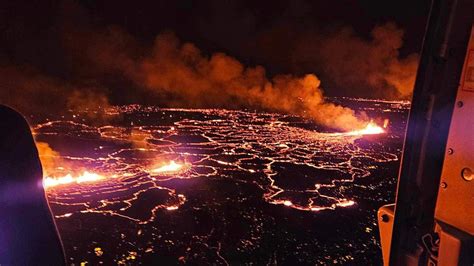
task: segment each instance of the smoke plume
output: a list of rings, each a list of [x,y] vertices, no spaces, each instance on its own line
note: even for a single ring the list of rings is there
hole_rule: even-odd
[[[86,38],[93,42],[82,54],[87,56],[87,64],[103,73],[115,73],[133,82],[135,86],[159,99],[166,98],[166,106],[179,107],[206,107],[247,108],[263,109],[297,114],[305,116],[324,126],[342,130],[347,130],[364,127],[368,121],[364,114],[358,115],[351,109],[325,102],[318,77],[312,73],[298,77],[291,75],[278,75],[270,79],[266,76],[265,70],[262,66],[246,67],[236,59],[223,53],[216,53],[206,57],[193,43],[182,43],[173,33],[167,32],[157,36],[152,47],[141,56],[136,56],[134,51],[141,50],[128,43],[134,43],[129,36],[122,32],[112,28],[104,31],[100,34],[100,38]],[[105,42],[109,45],[108,49],[104,49]]]
[[[369,40],[358,37],[351,28],[346,27],[329,33],[317,35],[311,34],[302,34],[296,43],[291,55],[292,64],[309,68],[317,69],[333,87],[338,88],[346,92],[351,92],[364,96],[369,92],[372,97],[395,99],[410,99],[414,85],[418,63],[418,54],[412,54],[400,59],[399,49],[402,47],[404,31],[392,23],[387,23],[373,28]]]
[[[57,171],[63,169],[72,169],[71,164],[62,159],[59,153],[51,148],[48,143],[37,141],[36,140],[36,144],[42,165],[43,171],[43,176],[48,176],[54,173],[48,172],[49,171]]]
[[[205,54],[194,43],[182,42],[171,32],[160,33],[151,45],[139,40],[117,26],[98,27],[89,23],[83,9],[72,1],[65,1],[60,14],[58,26],[53,27],[63,53],[60,75],[46,74],[30,66],[5,64],[0,64],[0,102],[11,105],[23,112],[48,114],[70,110],[87,112],[93,120],[103,120],[104,114],[96,111],[113,104],[128,103],[141,103],[172,107],[195,107],[250,108],[260,110],[268,110],[302,115],[324,126],[340,130],[351,130],[365,127],[369,121],[365,114],[358,114],[353,110],[326,101],[322,89],[326,84],[342,90],[362,88],[375,93],[371,96],[392,97],[409,97],[416,72],[417,55],[399,59],[399,50],[402,45],[403,31],[393,24],[380,25],[374,28],[370,40],[359,38],[348,28],[323,34],[296,34],[294,40],[283,40],[274,35],[272,40],[281,44],[288,41],[288,64],[305,66],[319,74],[275,75],[269,77],[262,66],[247,67],[235,58],[224,53]],[[321,83],[320,76],[329,77]],[[271,42],[267,48],[271,52]],[[292,73],[304,73],[299,70]]]
[[[84,112],[89,117],[95,119],[104,119],[103,110],[110,106],[107,96],[105,94],[105,89],[71,83],[55,77],[45,75],[30,67],[10,66],[0,65],[0,103],[9,105],[19,110],[27,115],[34,115],[39,116],[63,113],[68,110]]]

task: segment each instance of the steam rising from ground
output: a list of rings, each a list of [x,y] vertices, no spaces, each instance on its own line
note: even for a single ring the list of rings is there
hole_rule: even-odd
[[[69,110],[78,111],[84,111],[91,118],[97,119],[101,118],[103,112],[97,112],[97,110],[109,107],[109,101],[103,88],[87,86],[79,84],[72,84],[61,79],[46,75],[30,67],[20,66],[0,66],[0,103],[9,105],[26,114],[32,114],[41,115],[59,113]]]
[[[192,43],[180,41],[173,33],[167,32],[158,35],[152,45],[144,45],[132,36],[117,27],[98,28],[75,21],[82,13],[66,7],[64,13],[69,14],[60,22],[59,31],[67,65],[66,74],[61,78],[46,74],[32,68],[23,66],[0,65],[0,97],[2,102],[13,106],[26,113],[36,113],[41,110],[45,113],[70,109],[88,112],[93,120],[103,119],[102,113],[94,110],[106,108],[110,103],[142,103],[172,107],[192,107],[251,108],[297,114],[307,117],[324,126],[345,131],[364,128],[370,121],[365,114],[357,114],[351,109],[333,104],[325,101],[320,79],[314,74],[298,75],[279,75],[267,77],[265,69],[261,66],[246,67],[235,58],[223,53],[205,54]],[[333,77],[340,88],[369,85],[368,89],[392,87],[398,91],[395,95],[387,89],[386,95],[406,97],[410,95],[416,69],[417,55],[399,60],[398,51],[402,44],[403,31],[391,23],[373,28],[371,42],[357,37],[349,30],[345,29],[332,34],[300,40],[289,63],[318,63],[323,72]]]
[[[80,55],[82,60],[86,62],[99,72],[107,75],[114,74],[127,79],[140,89],[141,93],[160,99],[165,99],[165,105],[172,107],[196,107],[253,108],[299,114],[314,120],[321,125],[342,130],[350,130],[356,128],[363,128],[369,121],[363,113],[358,115],[351,109],[329,103],[324,100],[323,92],[320,86],[321,82],[315,74],[309,74],[297,77],[292,75],[278,75],[270,79],[266,76],[265,70],[262,66],[246,67],[236,59],[223,53],[215,53],[210,56],[205,56],[193,43],[181,43],[173,33],[166,32],[157,36],[152,47],[145,50],[140,57],[135,54],[141,49],[135,47],[136,43],[130,36],[116,28],[110,28],[95,36],[87,37],[82,33],[76,33],[83,39],[93,40],[90,45],[81,45],[75,42],[69,44],[70,49],[75,50],[73,54]],[[83,71],[89,72],[91,68]]]
[[[201,107],[216,106],[237,107],[242,106],[268,109],[304,115],[325,126],[345,130],[362,127],[366,124],[366,117],[358,118],[351,109],[325,102],[320,85],[320,80],[313,74],[309,74],[302,77],[295,77],[291,75],[279,75],[270,80],[266,77],[264,68],[260,66],[246,68],[236,59],[222,53],[216,53],[209,57],[203,56],[199,49],[191,43],[181,44],[173,34],[162,34],[157,37],[152,52],[151,56],[137,62],[136,82],[141,86],[160,94],[170,93],[177,96],[173,105],[180,105]]]
[[[298,40],[291,56],[293,64],[309,67],[320,70],[325,77],[329,77],[332,84],[338,88],[350,89],[356,91],[365,90],[365,95],[369,90],[372,96],[387,98],[406,99],[411,96],[415,80],[419,59],[417,54],[411,54],[404,58],[400,58],[399,51],[403,44],[403,38],[404,32],[393,23],[388,23],[383,25],[378,25],[371,30],[370,40],[363,39],[356,35],[352,29],[347,27],[323,36],[305,35]]]
[[[172,34],[166,33],[158,36],[148,56],[141,58],[126,57],[129,51],[121,51],[121,56],[114,57],[103,50],[95,50],[98,46],[93,44],[85,51],[91,61],[89,63],[97,68],[105,67],[109,71],[120,74],[133,82],[140,89],[137,93],[151,93],[155,97],[169,99],[167,106],[206,107],[221,107],[234,108],[245,107],[267,109],[303,115],[315,120],[319,124],[336,129],[347,130],[363,127],[369,122],[363,113],[358,118],[353,110],[325,102],[318,78],[313,74],[297,77],[290,75],[279,75],[270,80],[266,77],[264,68],[260,66],[246,68],[236,59],[222,53],[216,53],[209,57],[204,56],[197,47],[190,43],[182,43]],[[2,91],[2,99],[23,111],[42,110],[47,113],[65,108],[84,111],[107,107],[109,103],[104,90],[99,87],[88,87],[83,85],[69,84],[60,79],[46,76],[34,71],[24,72],[20,68],[9,67],[0,69],[9,79],[2,80],[2,87],[8,89]],[[99,118],[96,112],[89,112],[94,119]]]
[[[47,169],[55,169],[59,167],[62,167],[62,161],[58,158],[60,158],[60,154],[56,151],[55,151],[50,147],[48,143],[42,142],[37,141],[36,144],[40,157],[42,164],[43,169],[43,173],[46,177],[47,173]]]
[[[77,169],[77,167],[72,167],[73,165],[62,159],[61,155],[56,151],[51,148],[48,143],[37,141],[36,140],[36,144],[42,165],[43,171],[43,176],[48,176],[59,170],[63,169],[67,169],[68,173],[74,169]]]

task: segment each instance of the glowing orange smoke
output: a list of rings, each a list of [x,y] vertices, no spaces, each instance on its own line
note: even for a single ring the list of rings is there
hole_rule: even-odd
[[[68,174],[64,176],[58,177],[45,177],[43,180],[43,186],[46,188],[62,185],[75,183],[80,184],[78,183],[92,182],[100,180],[105,179],[105,177],[96,173],[86,171],[81,174],[76,176],[71,175],[73,174]]]

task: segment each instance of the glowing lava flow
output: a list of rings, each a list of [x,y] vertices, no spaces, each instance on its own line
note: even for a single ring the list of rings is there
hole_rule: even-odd
[[[385,131],[384,129],[373,122],[371,120],[365,128],[358,130],[350,131],[342,134],[352,136],[367,135],[372,135],[385,133]]]
[[[64,176],[60,177],[50,177],[48,176],[43,179],[43,186],[46,188],[62,185],[76,183],[92,182],[100,180],[105,179],[105,177],[101,175],[94,173],[86,171],[81,174],[82,175],[75,176],[68,174]]]
[[[280,114],[217,109],[165,109],[149,106],[131,105],[116,107],[115,112],[121,114],[121,118],[102,126],[89,125],[79,117],[68,120],[51,121],[34,126],[35,138],[46,143],[64,143],[41,157],[56,159],[52,162],[43,161],[43,166],[48,172],[44,182],[49,203],[60,228],[64,230],[68,255],[76,261],[99,259],[90,251],[102,244],[115,243],[106,250],[116,261],[103,260],[105,264],[114,264],[132,255],[139,258],[156,255],[181,254],[191,263],[202,260],[210,264],[228,253],[229,247],[238,247],[242,254],[256,254],[269,240],[290,238],[283,245],[296,243],[295,234],[280,230],[270,232],[282,232],[270,238],[267,230],[279,227],[281,217],[297,215],[311,220],[319,213],[346,208],[350,211],[368,210],[366,201],[377,201],[388,198],[385,188],[396,178],[389,171],[396,166],[401,149],[398,145],[404,136],[396,119],[389,132],[373,122],[354,131],[338,133],[318,132],[309,127],[303,118]],[[308,250],[322,250],[324,254],[335,244],[321,245],[319,239],[297,247],[299,254],[311,255]],[[226,240],[227,229],[241,233],[236,241],[219,243]],[[387,107],[393,117],[401,111],[398,102]],[[372,216],[358,227],[373,229]],[[381,134],[374,138],[364,138],[365,134]],[[292,212],[314,212],[311,216]],[[341,215],[342,219],[348,215],[339,212],[332,215]],[[374,233],[362,234],[375,239]],[[197,253],[204,254],[192,261]],[[348,235],[361,236],[348,231]],[[269,209],[266,204],[274,205]],[[285,213],[275,214],[279,210]]]
[[[351,191],[355,180],[370,175],[376,164],[398,160],[397,154],[385,151],[379,141],[374,141],[370,147],[361,146],[352,140],[368,135],[386,133],[382,127],[373,122],[368,123],[365,128],[348,132],[334,133],[317,132],[296,126],[285,115],[216,109],[164,109],[132,105],[117,107],[117,112],[135,119],[146,119],[138,125],[108,125],[96,127],[74,121],[51,121],[33,128],[39,138],[50,139],[67,136],[89,142],[90,157],[78,157],[52,153],[51,157],[61,157],[59,162],[50,165],[77,163],[89,171],[77,176],[72,173],[58,178],[51,174],[43,180],[45,188],[60,187],[60,189],[48,189],[48,197],[53,207],[59,206],[55,217],[67,218],[70,213],[98,213],[120,217],[143,224],[153,221],[161,209],[171,211],[179,209],[187,199],[177,186],[185,183],[169,181],[199,178],[226,180],[258,186],[262,191],[262,197],[265,202],[304,211],[332,210],[357,204],[350,193],[341,191]],[[155,125],[152,118],[160,118],[165,116],[172,118],[173,122],[166,125]],[[88,181],[90,186],[74,185]],[[142,209],[137,213],[137,205]]]
[[[156,168],[151,170],[151,174],[164,175],[171,175],[184,172],[185,171],[190,168],[189,167],[187,164],[181,164],[177,163],[173,160],[169,163],[167,164]]]
[[[60,185],[72,184],[76,183],[77,184],[102,180],[107,178],[105,176],[95,173],[86,171],[79,175],[75,176],[71,174],[63,175],[65,176],[55,177],[45,176],[43,180],[43,185],[45,188],[54,187]],[[150,174],[155,175],[168,176],[183,173],[190,169],[190,165],[185,163],[185,164],[176,163],[173,159],[168,164],[155,168],[150,171]]]

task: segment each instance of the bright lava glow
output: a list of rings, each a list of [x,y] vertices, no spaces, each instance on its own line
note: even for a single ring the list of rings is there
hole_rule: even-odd
[[[355,202],[351,200],[346,200],[348,201],[342,201],[337,204],[337,206],[342,207],[346,207],[351,206],[355,204]]]
[[[60,185],[75,183],[80,184],[78,183],[91,182],[101,180],[105,178],[104,176],[94,173],[86,171],[81,174],[82,175],[75,176],[68,174],[64,176],[60,177],[45,177],[43,180],[43,185],[45,188],[52,187]]]
[[[368,124],[364,129],[356,130],[345,133],[347,135],[353,136],[362,135],[371,135],[384,133],[385,131],[384,129],[373,122],[372,121],[368,123]]]
[[[157,168],[151,170],[151,173],[154,174],[171,174],[178,173],[185,170],[186,168],[186,164],[184,164],[176,163],[176,162],[172,160],[167,164]]]
[[[320,132],[310,129],[304,129],[286,121],[286,116],[272,113],[269,118],[256,113],[215,109],[143,109],[147,114],[159,116],[185,113],[196,113],[211,117],[223,117],[209,120],[179,119],[171,126],[142,127],[133,125],[96,127],[74,121],[52,121],[36,126],[33,130],[40,136],[67,135],[69,129],[78,129],[78,138],[93,132],[98,141],[98,157],[84,157],[64,156],[46,146],[41,157],[46,174],[43,182],[49,196],[63,206],[75,206],[56,213],[55,218],[67,218],[75,214],[88,212],[121,217],[140,224],[146,224],[156,219],[160,209],[171,212],[179,210],[186,201],[186,195],[177,193],[171,181],[177,179],[184,180],[198,178],[232,177],[232,173],[246,175],[244,182],[261,187],[263,200],[269,204],[295,210],[316,212],[350,207],[358,203],[350,199],[327,194],[340,186],[351,187],[351,183],[357,179],[371,174],[372,164],[399,160],[397,154],[378,152],[384,148],[375,142],[373,146],[354,149],[355,139],[374,134],[384,135],[388,133],[389,119],[373,121],[368,120],[360,126],[345,132]],[[296,166],[303,171],[316,171],[323,169],[340,172],[347,176],[336,184],[326,184],[313,181],[303,190],[292,190],[279,181],[287,176],[284,168]],[[132,206],[154,193],[161,193],[155,204],[150,202],[148,215],[138,215]],[[119,113],[137,112],[137,106],[124,106]],[[366,158],[363,165],[351,165],[351,158]],[[170,136],[186,136],[190,134],[195,135],[196,139],[189,143],[186,138],[170,138]],[[131,147],[123,147],[123,142],[131,142]],[[76,199],[74,195],[85,195]],[[341,158],[347,158],[344,162],[340,162]],[[267,121],[262,124],[254,121]],[[310,152],[318,149],[318,153]]]
[[[169,206],[165,208],[167,209],[165,210],[171,211],[176,210],[180,207],[178,206]]]

